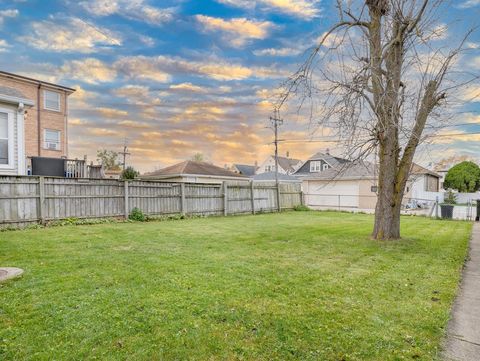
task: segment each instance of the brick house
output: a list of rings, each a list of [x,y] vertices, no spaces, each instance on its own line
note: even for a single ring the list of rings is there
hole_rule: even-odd
[[[27,158],[36,156],[54,158],[68,158],[68,96],[73,93],[74,89],[15,74],[0,71],[0,175],[22,175],[27,174]]]

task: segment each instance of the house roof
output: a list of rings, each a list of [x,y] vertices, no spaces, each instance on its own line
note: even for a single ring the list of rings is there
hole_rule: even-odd
[[[207,176],[228,177],[241,178],[245,179],[246,177],[237,173],[232,172],[224,168],[216,166],[209,163],[188,160],[153,172],[143,175],[146,177],[153,178],[157,177],[180,176],[184,175]]]
[[[75,89],[67,87],[57,84],[47,82],[24,76],[17,74],[7,72],[3,71],[0,71],[0,75],[3,76],[10,78],[14,78],[26,81],[32,83],[40,84],[61,89],[70,93],[72,93],[76,91]]]
[[[331,165],[329,166],[335,167],[335,166],[349,162],[349,160],[342,158],[333,156],[328,153],[318,152],[317,152],[308,159],[311,160],[317,160],[322,159],[325,161]]]
[[[413,162],[411,170],[411,174],[415,174],[419,175],[422,174],[426,174],[431,175],[438,178],[441,178],[441,176],[437,173],[433,171],[419,165]]]
[[[378,177],[378,171],[373,163],[365,161],[355,161],[357,162],[344,163],[328,169],[322,172],[313,173],[309,176],[302,178],[308,180],[343,180],[366,179],[372,179]],[[434,172],[413,162],[411,170],[412,175],[428,174],[440,178],[440,176]]]
[[[296,170],[295,167],[297,164],[301,162],[301,160],[297,159],[290,158],[279,156],[278,155],[278,160],[279,166],[285,170],[286,171],[294,171]]]
[[[374,178],[376,174],[373,164],[369,162],[357,161],[358,162],[344,163],[333,167],[321,172],[314,173],[302,179],[309,180],[342,180],[365,179],[370,179]]]
[[[251,178],[255,181],[274,181],[276,180],[275,176],[275,172],[267,172],[263,173],[257,174],[252,177]],[[302,182],[298,178],[293,176],[280,173],[278,175],[278,180],[284,182]]]
[[[241,174],[249,177],[254,175],[256,171],[256,167],[251,165],[238,164],[234,164],[235,167],[240,173]]]

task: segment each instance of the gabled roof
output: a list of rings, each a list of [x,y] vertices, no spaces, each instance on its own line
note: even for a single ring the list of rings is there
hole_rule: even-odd
[[[301,163],[301,160],[297,159],[290,158],[278,156],[278,162],[280,167],[286,171],[288,171],[292,172],[296,170],[295,166],[300,163]]]
[[[255,181],[274,181],[276,180],[275,176],[275,172],[267,172],[263,173],[257,174],[251,178]],[[301,182],[301,180],[296,177],[280,173],[278,175],[278,180],[284,182]]]
[[[373,163],[365,161],[356,161],[354,162],[344,163],[328,169],[322,172],[312,173],[308,176],[301,178],[307,180],[343,180],[366,179],[373,179],[378,177],[378,170]],[[435,176],[439,178],[440,176],[434,172],[427,169],[413,162],[410,174],[413,175],[427,174]]]
[[[441,176],[437,173],[433,171],[419,165],[415,163],[412,164],[411,172],[409,173],[417,175],[426,174],[431,175],[438,178],[441,178]]]
[[[327,162],[330,166],[335,167],[335,166],[349,162],[349,160],[342,158],[333,156],[327,153],[317,152],[308,159],[309,160],[318,160],[322,159]]]
[[[210,163],[194,161],[188,160],[156,171],[149,173],[145,174],[144,177],[153,178],[157,177],[178,176],[187,175],[202,176],[206,176],[229,177],[241,178],[245,179],[246,177],[242,175],[232,172],[224,168],[216,166]]]
[[[249,177],[254,175],[256,171],[256,167],[251,165],[238,164],[234,164],[235,167],[240,173],[241,174]]]
[[[338,180],[370,179],[373,179],[376,175],[373,163],[361,161],[356,161],[358,162],[353,162],[340,164],[335,167],[330,168],[324,171],[316,173],[311,173],[311,175],[301,178],[307,180],[329,180],[333,181]]]

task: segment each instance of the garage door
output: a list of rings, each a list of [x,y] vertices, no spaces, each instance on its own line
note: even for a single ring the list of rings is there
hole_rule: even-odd
[[[307,187],[306,201],[307,205],[314,207],[315,206],[319,207],[324,206],[332,207],[349,208],[354,207],[358,208],[359,204],[359,186],[357,182],[351,181],[339,181],[335,182],[315,181],[305,181],[308,182]]]

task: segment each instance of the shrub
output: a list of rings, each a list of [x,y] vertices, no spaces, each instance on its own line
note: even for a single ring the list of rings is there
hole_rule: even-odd
[[[450,189],[451,190],[448,190],[445,196],[443,204],[449,204],[453,205],[457,203],[457,197],[454,192]]]
[[[136,208],[133,208],[129,215],[129,219],[133,221],[138,221],[143,222],[147,220],[147,218],[143,212],[139,208],[135,207]]]
[[[480,167],[473,162],[469,161],[465,161],[456,165],[449,170],[445,178],[444,185],[444,189],[454,189],[460,192],[475,192],[480,189]]]
[[[311,210],[308,206],[304,205],[298,205],[293,207],[294,211],[309,211]]]
[[[134,169],[134,168],[130,166],[123,170],[121,175],[121,179],[126,180],[131,180],[136,178],[139,174],[139,172]]]

